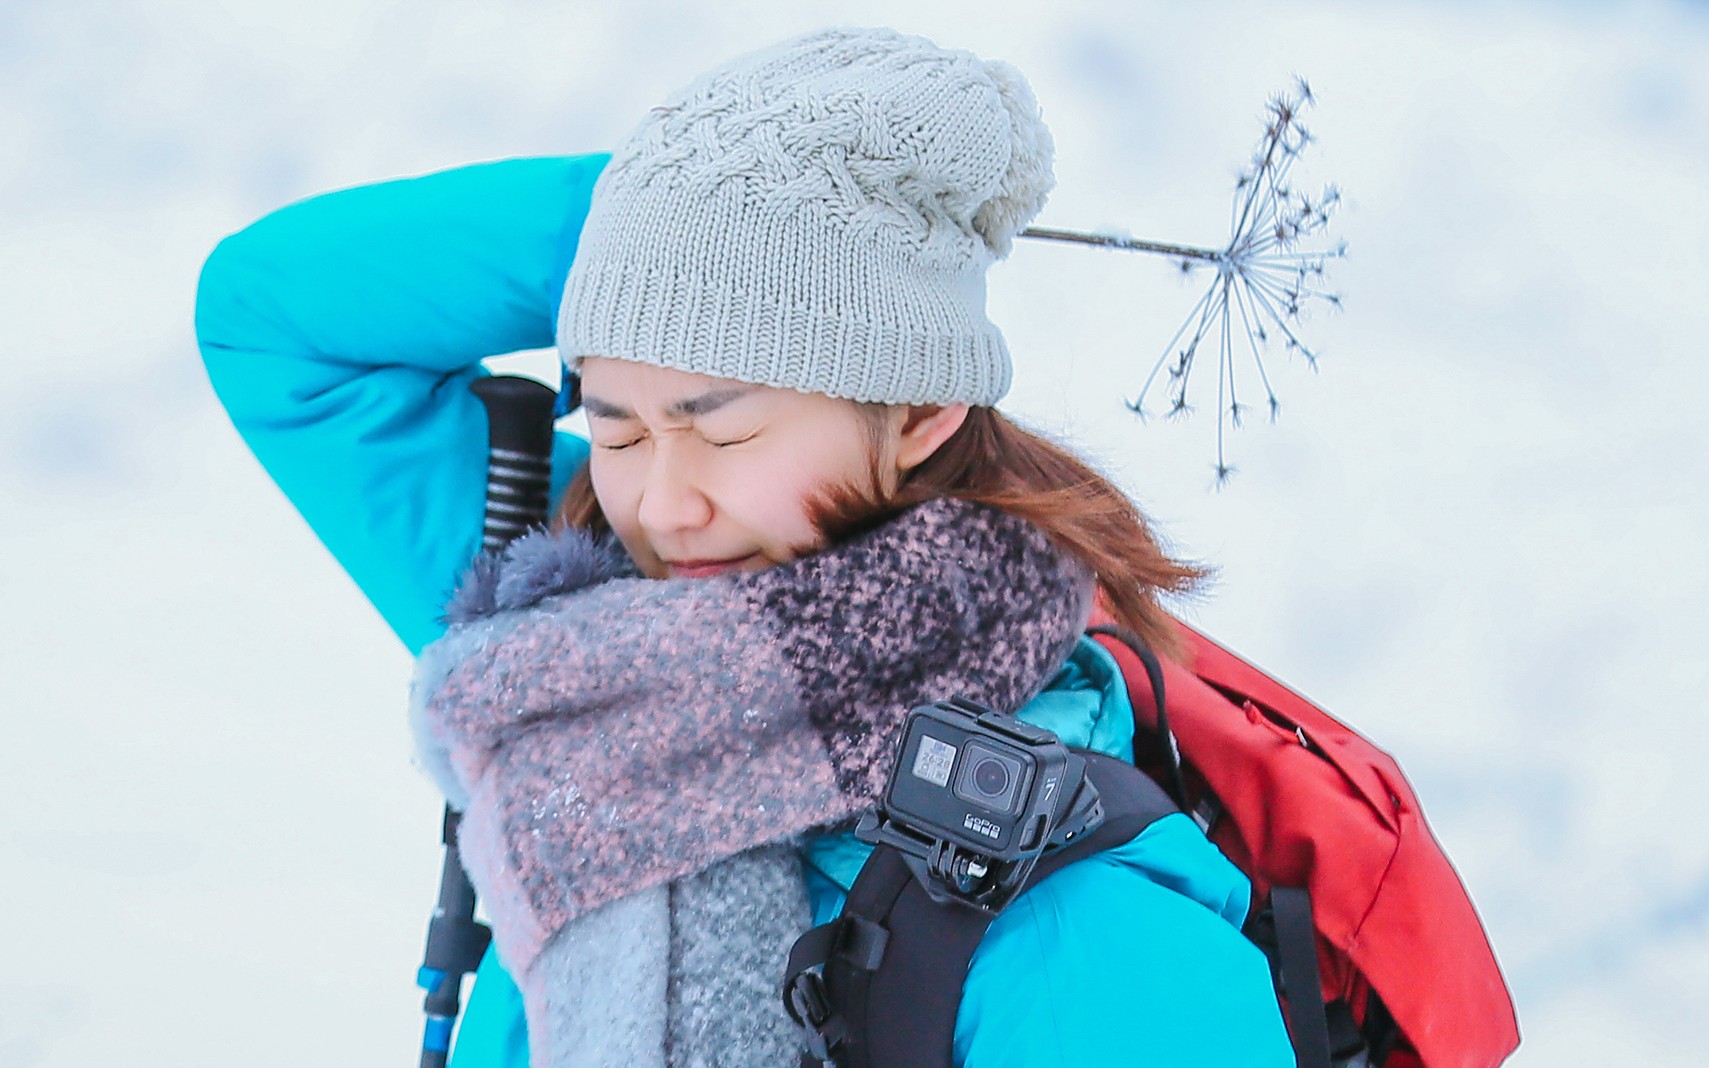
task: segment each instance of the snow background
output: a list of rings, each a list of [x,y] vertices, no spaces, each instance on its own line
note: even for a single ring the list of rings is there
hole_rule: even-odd
[[[1212,493],[1212,417],[1142,427],[1121,407],[1199,292],[1156,259],[1026,243],[992,275],[991,306],[1018,357],[1011,412],[1076,442],[1134,491],[1181,553],[1220,565],[1220,583],[1191,618],[1399,754],[1481,909],[1521,1008],[1522,1065],[1698,1064],[1709,985],[1709,783],[1699,753],[1708,636],[1702,338],[1709,335],[1709,5],[1697,2],[1035,4],[925,0],[860,4],[319,0],[103,2],[0,2],[0,599],[7,621],[0,642],[0,1066],[62,1068],[158,1058],[175,1064],[412,1063],[420,1025],[413,976],[438,876],[437,797],[411,766],[401,707],[410,661],[243,448],[206,387],[190,328],[196,272],[217,239],[281,204],[315,192],[487,158],[606,149],[667,91],[727,56],[830,22],[887,23],[1016,63],[1031,79],[1058,140],[1060,187],[1040,222],[1214,245],[1224,239],[1229,182],[1258,135],[1262,100],[1301,72],[1319,93],[1302,180],[1340,182],[1351,258],[1336,269],[1348,309],[1307,326],[1325,358],[1317,376],[1279,354],[1268,364],[1285,409],[1231,439],[1237,480]]]

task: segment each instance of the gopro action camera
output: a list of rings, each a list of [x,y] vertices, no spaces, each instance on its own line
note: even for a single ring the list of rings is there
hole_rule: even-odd
[[[1096,828],[1104,816],[1094,787],[1085,777],[1085,759],[1069,750],[1053,733],[965,699],[957,698],[912,709],[904,724],[902,744],[879,810],[862,818],[856,832],[863,841],[896,847],[934,901],[954,901],[996,913],[1017,896],[1040,856]]]

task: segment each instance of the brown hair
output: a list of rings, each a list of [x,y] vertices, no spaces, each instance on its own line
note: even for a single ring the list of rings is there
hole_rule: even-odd
[[[1032,522],[1064,550],[1082,561],[1097,578],[1102,606],[1117,623],[1137,633],[1161,655],[1176,658],[1182,654],[1181,639],[1159,597],[1192,593],[1213,572],[1209,568],[1172,559],[1160,546],[1140,510],[1119,488],[1072,452],[1014,423],[992,407],[971,407],[962,426],[929,458],[907,473],[896,490],[884,493],[880,476],[883,405],[862,405],[872,440],[872,480],[866,488],[849,486],[832,489],[809,506],[809,516],[828,543],[838,543],[916,504],[947,496],[993,507]],[[567,488],[555,525],[608,531],[585,466]]]

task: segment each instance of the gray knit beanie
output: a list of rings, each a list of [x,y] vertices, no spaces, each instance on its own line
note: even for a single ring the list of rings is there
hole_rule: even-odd
[[[609,356],[742,381],[871,402],[992,405],[1008,391],[1012,370],[1005,341],[985,313],[985,272],[1042,206],[1053,184],[1051,138],[1022,74],[1010,66],[887,29],[838,29],[819,32],[735,60],[703,76],[650,113],[599,177],[561,305],[556,339],[567,369],[586,356]]]

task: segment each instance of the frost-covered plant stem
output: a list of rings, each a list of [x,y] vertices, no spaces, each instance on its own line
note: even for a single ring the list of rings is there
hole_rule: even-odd
[[[1091,233],[1040,227],[1028,227],[1019,236],[1037,239],[1076,243],[1127,251],[1138,251],[1183,258],[1214,261],[1222,255],[1218,250],[1187,246],[1108,234]]]

